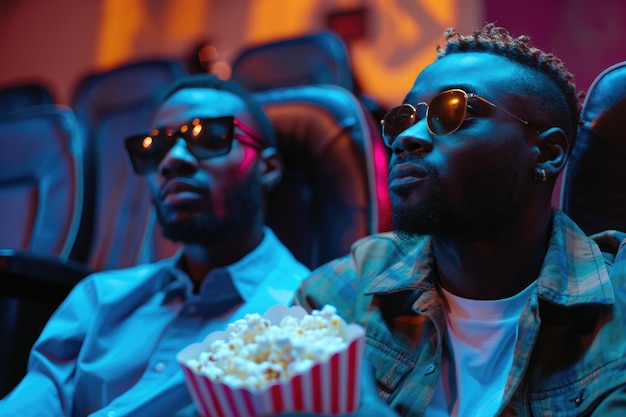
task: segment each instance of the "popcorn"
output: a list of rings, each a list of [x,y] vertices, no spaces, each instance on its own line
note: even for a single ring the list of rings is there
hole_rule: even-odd
[[[200,414],[207,417],[220,416],[238,416],[257,417],[285,412],[311,412],[327,414],[343,414],[355,411],[358,407],[360,395],[360,376],[364,345],[364,330],[356,324],[348,324],[338,315],[335,307],[327,305],[308,314],[303,308],[275,305],[262,316],[256,313],[247,315],[229,324],[225,332],[215,332],[209,335],[203,343],[189,346],[179,353],[178,360],[184,372],[187,384]]]
[[[257,314],[247,314],[244,318],[229,324],[226,331],[229,335],[228,340],[217,340],[212,343],[208,352],[202,352],[198,360],[190,359],[187,364],[199,373],[207,375],[212,381],[222,381],[234,387],[262,388],[272,383],[287,381],[298,373],[306,372],[313,364],[325,361],[334,353],[347,347],[346,323],[336,313],[336,307],[326,305],[320,310],[314,310],[311,315],[306,315],[301,319],[291,316],[284,316],[278,325],[272,325],[270,321]]]

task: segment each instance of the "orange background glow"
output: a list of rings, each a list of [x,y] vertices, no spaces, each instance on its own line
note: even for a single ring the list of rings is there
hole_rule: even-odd
[[[67,102],[78,78],[89,72],[108,69],[131,60],[157,57],[186,58],[194,45],[204,42],[215,46],[223,68],[227,72],[228,66],[245,46],[291,37],[313,31],[324,30],[328,13],[359,8],[366,9],[368,13],[362,38],[350,43],[349,48],[353,70],[362,89],[387,106],[397,104],[412,84],[418,71],[434,58],[437,45],[445,28],[454,26],[463,31],[471,30],[483,21],[482,0],[208,0],[96,0],[86,2],[82,0],[57,0],[50,2],[35,0],[21,0],[10,4],[0,2],[0,51],[21,55],[0,71],[0,83],[27,78],[41,78],[50,83],[62,102]],[[22,53],[23,48],[36,51],[37,55]],[[12,40],[20,39],[19,49]]]
[[[459,25],[458,15],[463,11],[465,30],[476,26],[482,17],[480,2],[473,0],[416,0],[412,1],[388,0],[357,1],[353,0],[322,1],[316,0],[297,0],[214,1],[190,0],[162,2],[160,13],[152,13],[146,1],[106,0],[102,2],[102,18],[98,37],[97,64],[106,68],[135,57],[138,47],[145,49],[152,44],[171,50],[205,39],[214,43],[224,63],[231,63],[241,47],[295,36],[312,31],[324,29],[325,18],[328,12],[365,7],[369,10],[365,38],[350,44],[350,54],[355,75],[364,90],[388,106],[400,101],[411,85],[418,71],[434,59],[436,47],[445,28]]]

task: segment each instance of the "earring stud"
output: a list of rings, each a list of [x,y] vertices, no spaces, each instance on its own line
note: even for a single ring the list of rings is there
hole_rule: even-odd
[[[545,170],[544,169],[540,169],[538,175],[536,175],[532,178],[536,181],[546,182],[547,180],[547,175]]]
[[[269,178],[264,181],[264,185],[266,189],[271,191],[275,186],[277,184],[277,180],[274,178]]]

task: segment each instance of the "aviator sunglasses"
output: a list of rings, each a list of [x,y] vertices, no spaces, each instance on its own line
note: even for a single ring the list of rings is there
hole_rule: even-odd
[[[382,133],[385,144],[390,147],[398,135],[425,117],[429,132],[434,135],[446,135],[454,132],[460,128],[466,118],[468,102],[470,98],[478,99],[494,108],[502,111],[539,133],[539,131],[528,122],[502,108],[497,106],[488,100],[473,93],[467,93],[460,89],[450,89],[437,94],[429,103],[421,102],[415,107],[410,104],[403,104],[390,110],[385,116],[382,122]]]
[[[140,175],[145,175],[157,171],[160,163],[179,138],[184,139],[190,152],[197,158],[202,160],[228,154],[231,150],[233,138],[242,143],[260,150],[267,146],[266,142],[256,133],[237,118],[230,116],[212,118],[195,118],[176,129],[160,128],[154,130],[147,134],[134,135],[125,140],[125,146],[135,172]],[[235,133],[235,126],[242,130],[245,134]]]

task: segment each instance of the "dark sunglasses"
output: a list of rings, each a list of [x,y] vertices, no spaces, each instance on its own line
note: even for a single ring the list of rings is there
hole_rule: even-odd
[[[203,160],[227,154],[231,151],[233,138],[246,145],[259,149],[264,149],[268,145],[261,137],[237,118],[229,116],[215,118],[196,118],[181,126],[177,130],[165,128],[155,129],[147,134],[135,135],[125,139],[125,146],[135,172],[140,175],[148,174],[157,170],[160,163],[179,138],[184,139],[190,152],[197,158]],[[245,133],[245,135],[234,132],[236,126]]]
[[[429,103],[421,102],[415,107],[410,104],[403,104],[390,110],[385,116],[382,122],[382,134],[386,145],[390,147],[398,135],[425,117],[430,133],[436,135],[446,135],[454,132],[460,128],[466,117],[469,98],[475,98],[491,106],[504,112],[539,133],[530,123],[485,99],[473,93],[467,93],[460,89],[451,89],[437,94]],[[419,112],[418,109],[424,109]]]

